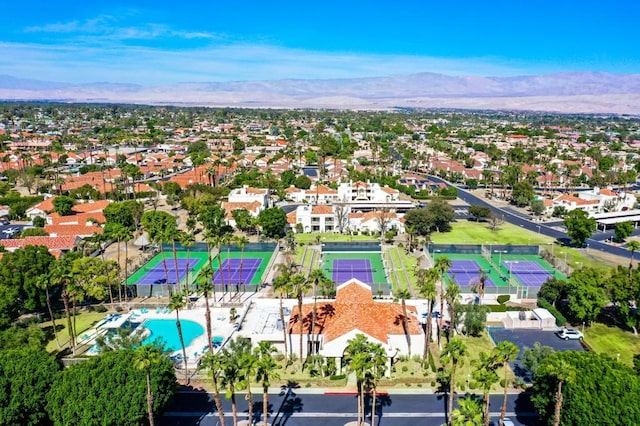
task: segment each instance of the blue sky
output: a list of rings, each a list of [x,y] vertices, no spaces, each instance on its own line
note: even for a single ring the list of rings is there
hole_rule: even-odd
[[[453,1],[301,1],[163,1],[46,1],[38,0],[29,2],[3,2],[0,32],[0,73],[23,78],[84,83],[97,81],[141,84],[298,78],[345,78],[433,72],[455,75],[507,76],[553,72],[592,71],[640,73],[640,38],[636,20],[640,14],[640,1],[525,1],[515,0]]]

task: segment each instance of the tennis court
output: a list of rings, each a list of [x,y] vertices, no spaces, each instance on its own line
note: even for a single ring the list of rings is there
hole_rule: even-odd
[[[251,283],[255,276],[262,262],[262,258],[228,258],[223,261],[221,268],[217,269],[214,274],[213,282],[218,285],[225,284],[240,284]]]
[[[212,265],[214,272],[213,282],[216,285],[243,284],[253,286],[262,284],[262,281],[270,260],[274,253],[263,251],[227,251],[223,248],[220,252],[220,259],[217,256],[212,259]],[[220,260],[221,266],[218,262]]]
[[[561,279],[566,279],[566,277],[555,270],[552,265],[538,256],[532,255],[508,255],[496,256],[492,256],[495,263],[500,265],[502,272],[514,278],[525,287],[540,287],[549,279],[555,277]]]
[[[322,269],[327,277],[339,284],[346,282],[354,278],[370,285],[387,283],[382,257],[380,252],[353,252],[349,253],[345,252],[323,252],[322,257]]]
[[[128,278],[127,284],[132,285],[174,285],[178,282],[182,283],[186,277],[188,268],[190,277],[189,281],[192,282],[201,270],[206,264],[208,258],[207,253],[192,251],[187,258],[187,252],[177,251],[175,260],[171,252],[157,255],[144,265]]]
[[[450,281],[455,281],[461,288],[468,288],[480,282],[481,272],[484,272],[487,278],[485,282],[485,290],[488,288],[509,287],[509,283],[481,254],[461,253],[438,253],[434,255],[434,261],[441,257],[445,257],[451,260],[451,266],[447,274]]]

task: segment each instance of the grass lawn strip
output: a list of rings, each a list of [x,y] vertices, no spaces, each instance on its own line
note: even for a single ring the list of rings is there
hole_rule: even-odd
[[[390,270],[392,273],[392,275],[395,279],[396,285],[395,289],[406,289],[406,283],[401,279],[401,275],[399,272],[399,267],[400,269],[398,258],[397,260],[396,254],[393,247],[387,251],[389,257],[390,263]]]
[[[385,250],[383,254],[386,262],[389,274],[389,279],[391,280],[392,288],[393,290],[400,289],[399,285],[393,262],[391,258],[390,250]]]
[[[90,312],[83,312],[76,315],[76,336],[81,336],[83,332],[91,328],[95,324],[106,316],[108,313]],[[66,317],[56,319],[56,324],[58,328],[57,336],[63,348],[67,346],[69,342],[69,332],[67,325]],[[55,338],[47,343],[46,348],[47,352],[51,353],[59,351]],[[45,321],[39,325],[43,328],[48,328],[52,329],[52,325],[51,321]],[[73,322],[73,317],[71,319]]]
[[[584,330],[585,338],[586,342],[595,352],[608,355],[617,358],[617,354],[620,354],[619,361],[631,366],[633,365],[633,355],[640,352],[640,336],[634,336],[632,332],[625,331],[617,327],[607,325],[600,323],[594,323]]]
[[[363,235],[350,235],[328,232],[320,233],[316,232],[314,233],[296,233],[295,238],[296,242],[300,244],[316,244],[317,238],[319,235],[321,242],[326,241],[348,242],[351,241],[372,241],[377,239],[371,236]]]
[[[394,246],[391,250],[393,256],[393,260],[396,272],[402,289],[409,289],[408,278],[405,273],[404,267],[399,254],[398,248]]]
[[[414,273],[417,267],[417,257],[407,254],[404,249],[399,249],[400,258],[404,266],[405,272],[408,278],[409,282],[411,286],[416,292],[418,291],[417,287],[416,280]]]

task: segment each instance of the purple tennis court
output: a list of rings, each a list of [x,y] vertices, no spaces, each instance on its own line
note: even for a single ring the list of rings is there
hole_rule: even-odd
[[[460,287],[469,287],[479,282],[481,277],[480,272],[483,268],[474,260],[469,260],[455,259],[451,261],[451,266],[449,269],[448,274],[451,280],[456,282]],[[485,287],[490,286],[497,286],[487,275],[485,282]]]
[[[553,277],[552,273],[546,270],[538,263],[534,261],[503,261],[502,264],[510,273],[512,275],[525,286],[530,287],[538,287],[545,283],[548,279]]]
[[[179,258],[176,265],[175,259],[171,258],[167,258],[153,266],[138,282],[138,284],[167,284],[167,274],[168,276],[168,284],[176,284],[176,268],[178,271],[178,277],[181,282],[186,277],[187,268],[192,269],[199,263],[201,259],[195,258]],[[165,267],[167,272],[165,274]]]
[[[262,259],[256,258],[246,258],[242,259],[238,258],[230,258],[223,261],[221,268],[215,271],[213,281],[214,283],[219,285],[238,284],[250,284],[253,278],[260,266]]]
[[[369,259],[334,259],[333,262],[332,279],[337,283],[344,283],[354,278],[368,284],[373,284],[374,282],[371,263]]]

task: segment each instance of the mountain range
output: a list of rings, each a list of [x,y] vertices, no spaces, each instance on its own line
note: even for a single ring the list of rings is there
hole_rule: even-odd
[[[567,113],[606,113],[640,115],[640,74],[619,74],[591,72],[564,73],[509,77],[454,76],[432,73],[423,73],[367,78],[312,80],[305,79],[221,82],[181,83],[155,85],[146,85],[111,83],[96,83],[80,84],[23,79],[0,74],[0,99],[12,100],[180,105],[292,108],[386,109],[397,107],[414,108],[444,108],[545,111]]]

